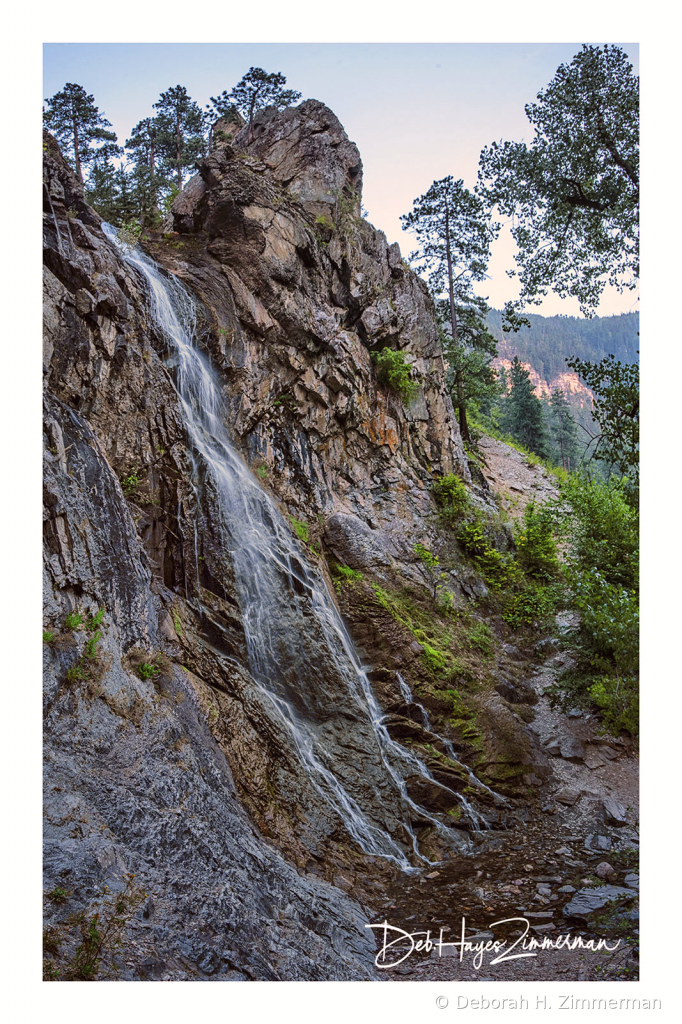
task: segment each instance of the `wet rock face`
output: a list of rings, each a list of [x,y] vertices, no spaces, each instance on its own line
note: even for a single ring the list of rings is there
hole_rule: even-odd
[[[241,617],[225,571],[214,496],[193,474],[177,395],[165,363],[166,343],[150,321],[144,283],[108,242],[52,139],[45,139],[45,612],[45,891],[67,893],[47,906],[47,926],[60,936],[59,968],[72,961],[81,933],[67,924],[73,913],[100,911],[104,885],[121,892],[128,872],[149,896],[129,925],[124,965],[116,976],[131,979],[273,978],[367,978],[375,944],[360,908],[343,891],[301,871],[325,837],[337,827],[295,774],[295,761],[287,739],[268,716],[248,669]],[[289,862],[264,840],[253,820],[268,814],[274,835],[281,825]],[[307,807],[306,832],[289,821],[290,808]],[[147,678],[140,678],[140,666],[158,665]],[[100,625],[86,628],[101,609]],[[76,610],[84,621],[68,624]]]

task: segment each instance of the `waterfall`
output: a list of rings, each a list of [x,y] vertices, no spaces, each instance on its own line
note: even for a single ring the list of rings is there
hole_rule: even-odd
[[[234,576],[246,640],[250,671],[264,702],[289,737],[301,767],[330,810],[366,854],[389,859],[407,872],[416,870],[408,855],[431,864],[420,851],[411,819],[428,822],[453,846],[467,842],[409,797],[405,780],[415,773],[436,782],[417,756],[390,738],[368,678],[321,573],[310,563],[288,523],[236,452],[225,424],[226,410],[218,382],[205,356],[196,346],[196,302],[182,283],[164,272],[140,249],[120,246],[115,228],[103,223],[104,232],[126,261],[142,274],[148,286],[152,316],[173,349],[176,386],[195,460],[202,463],[214,490],[220,513],[223,546]],[[476,829],[479,816],[459,796]],[[380,791],[374,789],[369,769],[374,769]],[[348,746],[353,748],[356,757],[348,759]]]

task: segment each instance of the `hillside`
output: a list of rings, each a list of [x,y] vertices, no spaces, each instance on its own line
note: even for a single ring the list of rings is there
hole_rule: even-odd
[[[573,356],[596,363],[609,354],[626,363],[639,361],[639,313],[622,314],[618,316],[586,318],[559,316],[548,317],[526,313],[531,326],[521,328],[519,332],[506,334],[502,330],[502,311],[494,309],[488,314],[488,327],[498,343],[498,358],[493,362],[508,369],[516,355],[530,372],[530,377],[539,398],[548,398],[551,392],[558,388],[563,390],[571,405],[577,422],[586,427],[591,428],[592,391],[566,365],[566,358]]]

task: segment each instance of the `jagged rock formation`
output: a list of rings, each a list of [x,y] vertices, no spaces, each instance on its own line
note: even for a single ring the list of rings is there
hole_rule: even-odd
[[[374,944],[362,907],[342,890],[360,892],[363,876],[390,868],[365,859],[297,766],[294,745],[251,674],[244,629],[214,489],[190,448],[168,340],[151,314],[145,281],[108,239],[54,143],[45,136],[45,562],[46,888],[66,887],[77,908],[93,908],[98,886],[134,871],[150,897],[133,924],[135,943],[122,976],[134,978],[367,978]],[[271,494],[309,539],[299,552],[315,575],[328,573],[324,554],[383,583],[402,581],[424,588],[414,542],[439,543],[429,482],[452,470],[472,482],[450,402],[427,289],[401,261],[399,249],[359,216],[362,167],[358,152],[331,111],[315,100],[292,110],[259,114],[252,143],[244,131],[206,158],[173,207],[174,230],[144,244],[151,257],[186,284],[199,301],[197,331],[221,382],[230,435]],[[367,606],[373,583],[341,598],[357,640],[374,666],[372,680],[397,738],[415,732],[430,745],[444,741],[412,720],[396,670],[413,682],[424,676],[423,647],[378,605]],[[397,813],[371,730],[349,707],[340,676],[330,663],[319,674],[320,717],[345,781],[355,779],[356,790],[381,827],[399,829]],[[496,690],[487,694],[478,731],[468,722],[449,741],[512,797],[532,780],[531,740]],[[453,814],[470,778],[451,764],[434,766],[434,785],[415,777],[408,792],[435,814]],[[377,383],[371,355],[386,344],[404,351],[421,384],[409,408]],[[457,601],[481,594],[480,583],[463,566],[449,584]],[[448,696],[432,699],[431,712],[450,708]],[[58,905],[50,908],[51,928],[65,919]],[[412,824],[423,831],[429,822],[416,813]]]

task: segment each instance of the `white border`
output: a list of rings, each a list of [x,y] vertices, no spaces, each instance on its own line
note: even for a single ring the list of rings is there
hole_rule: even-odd
[[[676,295],[680,219],[677,192],[679,138],[678,37],[670,3],[574,1],[568,5],[494,0],[475,10],[453,0],[397,6],[395,2],[326,5],[308,0],[295,4],[265,0],[248,8],[212,3],[193,8],[175,3],[121,2],[96,9],[82,1],[25,6],[6,11],[3,54],[2,276],[4,294],[3,511],[3,737],[5,817],[2,888],[4,954],[0,959],[8,984],[4,1001],[12,1020],[22,1017],[58,1023],[88,1016],[92,1021],[183,1021],[209,1011],[224,1020],[242,1016],[251,1021],[346,1021],[447,1019],[456,1009],[437,1010],[435,1000],[442,993],[454,1003],[457,993],[490,998],[547,995],[553,1010],[505,1013],[511,1019],[568,1019],[555,1008],[560,989],[580,997],[623,996],[664,999],[655,1020],[676,1020],[675,899],[679,886],[674,835],[678,812],[676,748],[679,744],[679,672],[675,672],[671,641],[678,637],[678,485],[679,362],[675,308],[667,299]],[[41,310],[39,289],[41,50],[42,42],[444,42],[559,42],[621,39],[639,42],[643,91],[643,181],[644,285],[642,290],[643,386],[643,588],[642,767],[642,981],[638,983],[393,983],[254,983],[247,985],[116,983],[50,985],[40,981],[40,665],[36,650],[40,624],[39,557],[40,466],[39,348]]]

